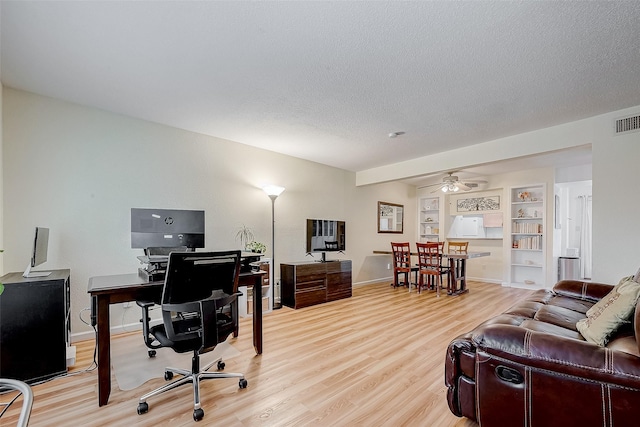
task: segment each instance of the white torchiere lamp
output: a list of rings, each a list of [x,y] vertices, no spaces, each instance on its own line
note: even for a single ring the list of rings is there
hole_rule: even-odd
[[[268,195],[272,202],[272,218],[271,249],[272,253],[270,267],[270,278],[272,286],[271,286],[273,302],[273,309],[278,309],[282,307],[280,286],[277,289],[277,296],[276,293],[275,266],[275,201],[277,198],[285,189],[284,187],[273,185],[267,185],[261,188]]]

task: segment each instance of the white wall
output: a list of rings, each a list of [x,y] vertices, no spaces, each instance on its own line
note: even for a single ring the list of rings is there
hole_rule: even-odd
[[[640,169],[638,165],[640,157],[640,131],[616,136],[614,132],[614,119],[640,114],[640,106],[596,117],[593,121],[592,131],[594,135],[593,152],[593,280],[614,283],[624,276],[634,274],[640,265],[640,250],[637,245],[640,240],[640,199],[637,186],[640,181]]]
[[[348,251],[340,258],[353,259],[353,282],[366,282],[390,275],[384,256],[371,256],[374,249],[388,249],[391,238],[376,233],[377,200],[405,204],[405,236],[415,236],[415,189],[410,185],[392,183],[356,188],[354,173],[216,138],[210,137],[31,94],[5,87],[3,102],[4,170],[4,217],[5,271],[23,271],[29,259],[34,226],[50,227],[49,259],[42,269],[71,268],[72,333],[90,330],[77,317],[81,309],[91,306],[86,286],[90,276],[136,272],[139,264],[136,258],[143,251],[130,249],[130,207],[201,209],[206,210],[206,250],[240,248],[235,236],[242,223],[254,229],[256,239],[270,245],[271,219],[271,201],[259,187],[270,182],[287,188],[276,202],[276,262],[305,260],[305,219],[324,217],[346,221]],[[136,308],[123,313],[118,306],[112,309],[112,325],[136,323],[140,315]]]

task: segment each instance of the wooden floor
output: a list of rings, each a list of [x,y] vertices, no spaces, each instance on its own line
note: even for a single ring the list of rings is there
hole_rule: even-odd
[[[447,406],[444,379],[445,350],[450,340],[488,318],[503,311],[530,291],[471,281],[469,293],[458,297],[436,296],[434,292],[410,293],[404,288],[393,289],[386,282],[354,287],[353,298],[298,310],[283,308],[264,315],[264,354],[258,357],[251,346],[251,318],[242,319],[239,338],[229,340],[242,354],[228,360],[226,370],[230,372],[244,372],[249,383],[248,388],[240,390],[235,379],[207,381],[200,387],[205,415],[201,425],[236,426],[476,426],[476,424],[451,414]],[[149,400],[149,413],[139,416],[136,411],[138,396],[163,384],[163,379],[151,380],[135,390],[120,391],[113,377],[111,398],[107,406],[97,407],[97,371],[82,372],[93,360],[93,340],[77,343],[77,363],[71,372],[80,372],[33,387],[35,397],[30,426],[193,426],[192,389],[186,386]],[[18,401],[0,421],[0,425],[14,425],[19,407]]]

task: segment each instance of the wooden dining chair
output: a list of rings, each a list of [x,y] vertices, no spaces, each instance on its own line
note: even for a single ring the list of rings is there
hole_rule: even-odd
[[[450,253],[467,253],[469,242],[451,241],[448,242],[448,247],[447,252]]]
[[[394,277],[393,286],[394,288],[400,286],[399,275],[404,274],[404,284],[409,287],[410,291],[411,283],[410,279],[412,272],[417,274],[418,268],[417,266],[412,266],[411,262],[410,243],[408,242],[391,242],[393,257],[393,263]]]
[[[447,263],[445,268],[449,276],[447,291],[449,293],[453,292],[457,278],[463,276],[464,274],[463,268],[464,264],[460,259],[449,259],[449,262]],[[447,253],[456,254],[466,254],[468,250],[469,241],[449,241],[448,246]]]
[[[421,293],[422,287],[435,288],[437,296],[439,297],[442,284],[442,276],[448,274],[448,270],[443,269],[442,261],[443,255],[441,250],[441,246],[438,242],[417,243],[418,263],[418,293]]]

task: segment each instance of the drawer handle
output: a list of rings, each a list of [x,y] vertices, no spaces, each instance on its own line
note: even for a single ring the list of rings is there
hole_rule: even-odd
[[[296,290],[297,293],[310,292],[319,291],[323,291],[327,289],[323,286],[318,286],[316,287],[311,287],[307,288],[299,289]]]

